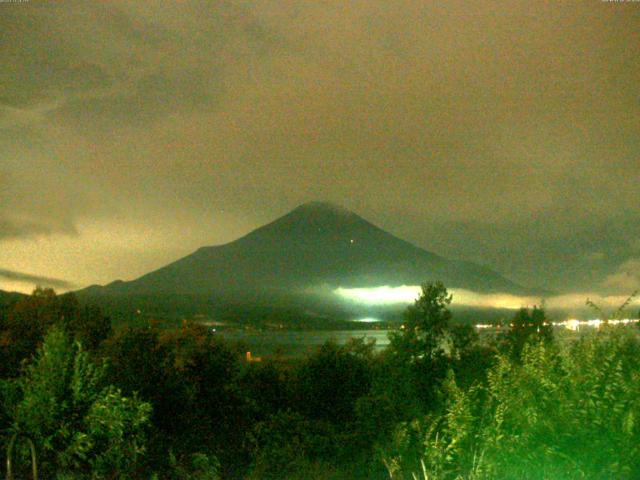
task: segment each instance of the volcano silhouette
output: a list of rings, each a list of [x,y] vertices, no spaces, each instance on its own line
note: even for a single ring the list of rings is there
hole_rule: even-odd
[[[381,229],[349,210],[328,203],[313,202],[301,205],[282,217],[228,244],[200,248],[196,252],[132,281],[118,281],[103,287],[95,286],[87,288],[84,293],[106,295],[151,295],[160,294],[203,295],[302,290],[318,286],[333,288],[342,287],[370,287],[384,285],[414,285],[433,280],[441,280],[447,287],[468,289],[480,292],[498,292],[523,293],[525,289],[490,269],[470,262],[448,259],[420,248]]]

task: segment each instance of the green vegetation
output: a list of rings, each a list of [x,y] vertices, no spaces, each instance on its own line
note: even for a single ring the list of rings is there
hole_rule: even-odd
[[[359,339],[342,346],[331,342],[301,358],[268,357],[259,362],[248,362],[240,346],[223,342],[201,326],[187,322],[175,330],[147,326],[111,330],[109,320],[98,309],[81,307],[72,295],[57,296],[53,291],[41,289],[0,309],[0,447],[10,455],[12,478],[30,478],[34,461],[40,478],[71,479],[125,478],[130,479],[418,479],[427,480],[640,478],[640,338],[635,327],[606,327],[571,339],[555,338],[543,308],[517,311],[505,333],[489,340],[479,338],[474,328],[454,323],[449,309],[451,298],[442,283],[424,284],[422,296],[405,312],[404,327],[393,334],[389,348],[377,354],[372,345]]]

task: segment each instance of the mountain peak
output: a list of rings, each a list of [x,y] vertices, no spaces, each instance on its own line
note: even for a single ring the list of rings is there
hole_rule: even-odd
[[[240,295],[250,291],[261,295],[265,288],[284,292],[319,285],[340,286],[417,285],[426,280],[442,279],[449,287],[483,291],[513,292],[521,288],[496,273],[473,265],[449,260],[422,249],[387,232],[347,209],[330,203],[314,201],[300,205],[285,215],[228,244],[202,248],[190,255],[130,282],[109,285],[106,291],[119,294],[130,292],[140,294],[162,293]]]
[[[323,233],[337,233],[341,231],[346,234],[354,229],[377,229],[377,228],[353,212],[341,206],[326,202],[313,201],[300,205],[282,217],[256,231],[263,233],[267,230],[281,234],[312,234],[316,236]]]
[[[289,213],[297,212],[314,214],[315,213],[349,214],[353,214],[354,213],[342,206],[328,202],[320,201],[312,201],[301,204]]]

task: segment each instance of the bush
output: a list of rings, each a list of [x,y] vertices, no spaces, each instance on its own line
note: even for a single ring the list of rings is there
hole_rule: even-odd
[[[88,354],[83,351],[79,343],[72,343],[62,330],[53,328],[46,336],[32,363],[28,365],[23,376],[13,383],[19,392],[14,396],[14,405],[8,412],[10,419],[10,434],[29,437],[35,444],[43,473],[49,476],[65,473],[73,474],[80,478],[84,475],[94,478],[113,477],[128,478],[134,472],[137,460],[145,451],[145,430],[151,411],[151,406],[136,399],[123,397],[120,391],[111,386],[104,385],[104,365],[98,366],[89,361]]]
[[[436,417],[422,420],[417,427],[422,451],[421,460],[428,478],[442,479],[473,478],[500,479],[563,479],[604,478],[631,479],[640,477],[640,366],[636,354],[640,345],[637,335],[632,329],[611,328],[605,331],[586,335],[575,343],[563,345],[539,343],[525,345],[519,362],[507,355],[499,355],[497,364],[490,370],[487,383],[463,391],[457,387],[452,375],[446,383],[447,399],[445,411]],[[402,454],[417,446],[415,441],[401,448],[387,452],[386,463],[397,466],[399,471],[418,472],[423,468],[419,463],[406,461]],[[400,425],[396,436],[408,435],[408,425]]]

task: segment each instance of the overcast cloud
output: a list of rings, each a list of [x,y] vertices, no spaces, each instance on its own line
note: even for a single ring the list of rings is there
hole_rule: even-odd
[[[0,269],[0,279],[14,283],[22,284],[23,289],[31,285],[45,287],[68,290],[75,286],[71,283],[60,279],[44,277],[21,272],[17,272],[3,269]]]
[[[133,278],[203,246],[227,242],[311,199],[336,202],[430,251],[484,263],[522,284],[564,291],[629,289],[628,278],[616,277],[640,255],[640,96],[640,3],[542,2],[303,1],[61,2],[32,0],[27,3],[0,3],[0,268],[69,279],[81,285]]]

